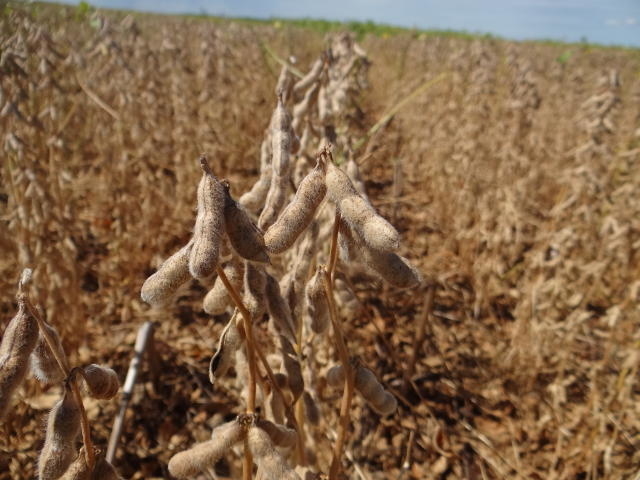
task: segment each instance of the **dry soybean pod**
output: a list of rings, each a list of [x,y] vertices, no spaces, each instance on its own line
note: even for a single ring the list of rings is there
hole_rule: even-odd
[[[266,309],[266,273],[262,267],[245,261],[244,282],[244,289],[243,302],[246,308],[250,313],[252,318],[256,319],[262,316]]]
[[[38,340],[39,331],[36,319],[28,313],[24,300],[19,300],[18,311],[5,330],[0,347],[0,418],[4,417],[9,407],[14,392],[23,381],[29,366],[29,358]]]
[[[271,439],[274,445],[281,447],[290,448],[296,444],[297,436],[295,429],[288,428],[284,425],[272,422],[263,418],[256,420],[256,425],[267,433]]]
[[[379,275],[383,279],[392,285],[401,288],[408,288],[417,286],[422,280],[420,272],[405,258],[392,252],[381,252],[376,250],[364,248],[361,252],[362,261]]]
[[[259,218],[258,225],[263,231],[267,230],[276,220],[286,200],[290,176],[288,171],[286,174],[282,176],[274,173],[271,179],[271,183],[265,202],[264,208]]]
[[[251,261],[263,263],[269,263],[269,257],[265,248],[265,243],[262,232],[258,229],[244,209],[231,197],[229,190],[229,183],[223,182],[225,196],[224,205],[224,216],[225,230],[232,247],[240,257]]]
[[[144,283],[141,289],[141,299],[152,306],[158,306],[167,302],[178,289],[182,285],[191,278],[189,271],[189,258],[192,245],[192,241],[187,244],[163,262],[156,272],[149,277]]]
[[[236,325],[239,315],[237,309],[223,330],[218,343],[218,347],[210,362],[209,371],[209,378],[211,383],[214,384],[215,380],[226,374],[232,363],[235,358],[235,354],[242,342],[242,339]]]
[[[217,265],[221,240],[224,233],[224,217],[225,195],[224,187],[213,174],[205,157],[203,155],[200,159],[200,164],[203,171],[203,175],[198,187],[198,197],[197,215],[193,237],[193,244],[189,258],[189,271],[193,277],[199,279],[209,277],[215,270]]]
[[[81,414],[79,406],[69,384],[66,383],[63,397],[51,410],[48,417],[44,446],[39,458],[38,464],[39,480],[51,480],[59,478],[67,469],[75,457],[75,445],[76,439],[80,432],[80,424]]]
[[[396,250],[399,245],[399,236],[394,227],[378,214],[368,201],[361,196],[346,173],[329,161],[327,165],[326,183],[329,197],[336,205],[342,217],[358,234],[366,244],[373,248],[384,251]]]
[[[250,190],[242,195],[239,200],[239,203],[250,211],[256,213],[263,205],[270,187],[272,174],[271,159],[271,138],[268,134],[261,144],[261,152],[260,173],[259,177]]]
[[[338,364],[333,366],[328,370],[326,374],[326,378],[327,384],[333,387],[339,387],[344,385],[345,378],[344,374],[344,370],[343,366]]]
[[[203,308],[206,313],[213,315],[221,315],[231,303],[229,294],[224,284],[221,279],[217,277],[211,290],[208,292],[203,301]],[[244,263],[235,258],[233,258],[223,266],[223,271],[231,283],[238,291],[242,290],[244,270]]]
[[[272,144],[272,167],[275,175],[284,176],[289,172],[290,167],[289,162],[292,143],[291,133],[291,120],[288,113],[285,108],[281,94],[279,92],[276,109],[273,116],[271,128],[272,128],[271,136]]]
[[[248,445],[251,452],[258,467],[257,474],[257,478],[261,478],[265,480],[301,480],[292,468],[288,466],[281,454],[276,450],[268,433],[254,424],[249,430],[247,437]]]
[[[327,188],[325,184],[326,163],[323,157],[319,156],[315,167],[301,182],[292,201],[280,215],[274,224],[270,226],[265,235],[265,241],[268,252],[276,254],[281,253],[290,247],[298,237],[307,227],[312,220],[318,207],[325,196]]]
[[[355,379],[355,387],[366,401],[370,404],[372,408],[382,415],[387,415],[394,412],[397,407],[397,401],[391,393],[386,391],[371,370],[361,365],[356,368]]]
[[[278,282],[275,278],[267,273],[265,294],[266,292],[267,309],[270,317],[278,333],[287,337],[290,342],[295,343],[295,326],[291,310],[289,305],[282,296]]]
[[[308,89],[303,98],[300,102],[294,105],[293,112],[292,128],[294,132],[298,132],[300,126],[311,106],[316,102],[318,94],[319,88],[319,84],[315,84],[310,88]]]
[[[315,82],[319,78],[323,68],[325,61],[325,55],[323,54],[319,59],[315,61],[310,70],[305,76],[295,83],[293,87],[293,91],[294,95],[298,94],[305,90]]]
[[[213,466],[222,456],[230,450],[232,446],[242,440],[246,433],[245,427],[236,419],[218,427],[213,430],[211,440],[206,441],[195,445],[189,449],[176,454],[170,460],[168,466],[169,471],[174,477],[181,478],[186,478],[194,476]]]
[[[339,202],[338,207],[341,215],[352,227],[369,247],[382,251],[391,251],[396,250],[399,246],[399,236],[397,230],[374,210],[370,203],[359,195],[346,196]]]
[[[296,352],[291,342],[287,338],[282,335],[279,336],[283,366],[287,374],[289,388],[294,397],[294,403],[301,396],[304,391],[304,381],[301,366]]]
[[[82,368],[82,375],[85,381],[90,396],[97,399],[111,399],[117,394],[120,386],[116,372],[110,368],[101,366],[95,364],[91,364]]]
[[[42,332],[39,332],[38,341],[31,355],[30,364],[31,371],[34,377],[45,384],[52,384],[61,382],[64,378],[65,374],[61,369],[54,355],[48,345]],[[66,362],[66,355],[57,330],[51,325],[44,323],[44,328],[48,331],[49,335],[54,341],[54,347],[57,351],[58,356]]]
[[[325,331],[329,324],[329,304],[324,287],[324,283],[323,279],[325,274],[325,268],[319,265],[316,272],[305,287],[306,313],[312,331],[319,334]]]

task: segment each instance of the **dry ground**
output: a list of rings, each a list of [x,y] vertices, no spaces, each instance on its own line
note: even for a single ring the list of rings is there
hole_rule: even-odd
[[[413,383],[395,416],[381,421],[358,400],[349,449],[351,478],[519,478],[564,479],[634,478],[640,465],[639,300],[640,290],[640,52],[631,50],[407,34],[386,38],[367,36],[360,43],[372,59],[369,87],[361,97],[361,134],[421,83],[445,73],[444,79],[413,99],[358,152],[371,200],[402,234],[404,251],[437,289]],[[145,368],[128,417],[116,464],[125,478],[166,478],[166,463],[174,452],[208,436],[213,417],[237,414],[233,386],[213,391],[207,380],[207,365],[222,325],[200,309],[204,288],[194,282],[167,310],[152,311],[139,300],[140,285],[161,259],[186,241],[192,224],[199,152],[208,152],[218,174],[229,179],[236,194],[245,191],[256,176],[261,137],[274,105],[273,91],[279,67],[260,45],[264,44],[283,57],[295,55],[304,71],[325,45],[321,34],[295,28],[108,13],[97,16],[75,9],[37,6],[28,14],[7,7],[0,18],[0,132],[2,139],[0,262],[0,310],[3,328],[15,312],[14,292],[21,268],[35,267],[35,295],[50,321],[59,328],[74,361],[108,363],[124,378],[137,328],[146,320],[158,321],[157,346],[162,367],[155,380]],[[399,395],[427,286],[405,292],[362,281],[356,285],[363,308],[346,326],[353,346]],[[0,479],[33,478],[34,461],[43,440],[43,417],[54,396],[29,379],[0,434]],[[117,402],[89,404],[97,444],[106,444]]]

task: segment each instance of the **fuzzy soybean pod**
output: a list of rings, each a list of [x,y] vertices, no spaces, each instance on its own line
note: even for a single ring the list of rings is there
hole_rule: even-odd
[[[53,480],[59,478],[67,469],[76,456],[75,442],[80,430],[80,409],[75,397],[69,385],[66,385],[63,397],[51,410],[48,417],[44,446],[39,458],[38,464],[39,480]]]
[[[265,248],[265,243],[262,232],[258,229],[244,209],[231,197],[228,183],[223,183],[225,192],[224,213],[225,231],[233,249],[240,257],[254,262],[265,263],[270,263],[269,257]]]
[[[298,131],[301,124],[310,108],[315,102],[317,98],[319,89],[319,85],[315,84],[306,92],[302,100],[293,107],[293,113],[292,128],[294,132]]]
[[[221,279],[217,277],[212,288],[206,295],[203,301],[203,308],[206,313],[213,315],[219,315],[225,312],[226,308],[230,305],[231,302],[229,294],[224,284]],[[223,270],[229,281],[237,290],[241,290],[243,284],[244,266],[243,262],[239,261],[235,258],[233,258],[223,266]]]
[[[165,260],[155,273],[150,276],[144,283],[141,289],[141,299],[152,306],[159,306],[165,304],[178,289],[182,285],[191,278],[189,271],[189,258],[193,243],[190,242]]]
[[[338,207],[341,215],[352,227],[369,247],[383,252],[396,250],[399,246],[399,236],[397,230],[387,221],[382,217],[376,213],[367,200],[358,195],[354,195],[343,198],[339,203]]]
[[[247,309],[251,314],[252,318],[256,319],[262,316],[266,309],[266,273],[262,267],[245,261],[244,282],[244,290],[243,301]]]
[[[422,280],[420,272],[405,258],[392,252],[383,252],[371,249],[362,249],[361,256],[362,261],[379,275],[382,279],[395,286],[401,288],[409,288],[417,286]]]
[[[305,287],[306,313],[312,331],[319,334],[325,331],[329,324],[329,304],[324,285],[325,268],[319,265],[316,272]]]
[[[323,68],[325,60],[324,55],[315,61],[310,70],[304,77],[294,84],[293,89],[293,94],[298,94],[303,91],[306,90],[319,78]]]
[[[286,337],[279,335],[280,347],[282,358],[283,366],[287,374],[289,388],[293,396],[295,401],[301,396],[304,391],[304,381],[301,366],[298,357],[292,344]]]
[[[83,367],[83,376],[89,392],[90,396],[97,399],[111,399],[117,394],[120,386],[116,372],[110,368],[101,366],[95,364],[91,364]]]
[[[266,480],[302,480],[286,462],[282,456],[276,449],[268,433],[256,425],[250,427],[247,435],[247,439],[250,450],[258,467],[256,477]]]
[[[343,385],[345,380],[344,371],[342,365],[334,365],[328,370],[326,374],[326,378],[327,384],[333,387],[339,387]]]
[[[259,177],[250,190],[242,195],[239,200],[239,203],[250,211],[255,213],[263,206],[269,190],[271,182],[272,171],[271,164],[271,138],[268,134],[261,144],[260,163],[260,172]]]
[[[224,233],[225,224],[224,220],[225,192],[224,187],[212,173],[205,157],[200,157],[200,164],[203,171],[203,175],[198,187],[197,198],[197,215],[193,237],[193,244],[189,258],[189,271],[194,278],[200,279],[208,277],[215,271],[218,261],[221,240]]]
[[[12,396],[24,379],[29,366],[29,358],[37,342],[39,332],[37,322],[28,312],[24,301],[19,301],[18,311],[5,330],[0,347],[0,419],[4,417],[10,405]]]
[[[399,235],[395,228],[379,215],[371,205],[358,192],[346,173],[332,163],[328,161],[326,180],[329,197],[336,205],[342,217],[354,230],[368,246],[377,250],[386,251],[396,250],[399,245]]]
[[[267,309],[274,325],[278,333],[285,336],[290,342],[295,343],[295,327],[292,313],[289,305],[282,296],[278,281],[267,273],[265,294],[266,292]]]
[[[393,413],[397,407],[397,401],[391,393],[385,390],[372,371],[361,365],[356,368],[355,377],[355,387],[374,410],[382,415],[387,415]]]
[[[319,157],[315,167],[301,182],[293,199],[280,215],[274,224],[269,227],[265,234],[265,243],[268,251],[275,254],[281,253],[291,247],[300,234],[306,229],[312,220],[318,207],[325,196],[327,188],[325,184],[326,164],[324,158]]]
[[[341,250],[346,256],[345,260],[362,262],[384,280],[394,286],[401,288],[408,288],[416,286],[422,281],[422,277],[419,271],[414,267],[410,263],[407,259],[393,252],[380,251],[369,247],[353,231],[347,222],[341,220],[339,227]]]
[[[272,122],[271,126],[272,130],[271,135],[272,143],[271,147],[272,151],[272,166],[274,174],[281,176],[285,175],[289,172],[290,166],[290,154],[292,142],[291,120],[283,102],[282,95],[279,94],[276,109],[272,118]]]
[[[229,451],[233,445],[239,442],[244,438],[246,431],[239,421],[236,419],[218,427],[213,430],[211,440],[196,444],[191,448],[182,452],[178,453],[171,458],[168,465],[169,472],[175,477],[180,478],[187,478],[192,477],[212,467],[223,455]]]
[[[210,361],[209,370],[209,378],[211,383],[214,384],[216,379],[224,376],[234,361],[236,352],[242,343],[242,339],[236,325],[238,318],[238,311],[236,311],[223,330],[219,340],[217,350]]]
[[[278,175],[274,173],[271,179],[271,183],[265,202],[264,208],[260,215],[258,222],[258,226],[264,231],[268,229],[276,220],[284,205],[286,200],[289,184],[290,173],[288,172],[284,175]]]
[[[287,448],[293,447],[297,441],[297,434],[295,429],[289,428],[284,425],[272,422],[263,418],[256,420],[256,425],[267,433],[271,439],[274,445]]]
[[[37,344],[31,354],[30,362],[30,366],[33,376],[41,382],[47,384],[53,384],[61,382],[65,376],[45,339],[43,333],[39,332]],[[54,341],[54,346],[60,358],[65,359],[62,361],[66,362],[66,355],[57,330],[51,325],[44,323],[44,327],[48,331],[49,335]]]

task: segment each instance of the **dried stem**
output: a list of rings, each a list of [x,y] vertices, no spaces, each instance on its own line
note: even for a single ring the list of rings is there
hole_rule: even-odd
[[[345,374],[345,385],[341,402],[337,439],[334,447],[332,460],[329,473],[329,480],[336,480],[341,468],[341,461],[348,428],[350,423],[350,410],[354,389],[354,372],[350,362],[348,352],[339,320],[333,294],[333,284],[332,279],[337,253],[338,228],[340,217],[336,211],[330,254],[330,259],[329,270],[325,271],[324,280],[324,287],[328,298],[330,318],[338,350],[338,354]]]
[[[91,471],[95,464],[95,453],[90,431],[89,421],[85,410],[81,394],[75,378],[70,378],[70,371],[66,361],[59,354],[55,346],[56,342],[45,325],[44,321],[37,310],[30,301],[27,294],[20,292],[18,300],[24,302],[30,314],[35,318],[39,328],[49,348],[57,362],[59,367],[64,372],[65,377],[69,378],[69,382],[81,414],[81,428],[83,443],[85,447],[85,455],[87,464]]]

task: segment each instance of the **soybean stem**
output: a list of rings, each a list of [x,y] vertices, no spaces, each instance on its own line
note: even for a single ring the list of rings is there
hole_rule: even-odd
[[[350,422],[350,409],[353,396],[354,386],[354,373],[350,363],[349,357],[340,323],[338,318],[337,311],[333,295],[333,277],[337,256],[337,244],[340,218],[340,214],[336,212],[331,244],[329,269],[324,273],[324,286],[329,305],[329,311],[333,331],[338,350],[338,354],[345,374],[345,384],[340,409],[340,413],[337,439],[334,447],[332,460],[329,473],[329,480],[336,480],[341,468],[341,460],[348,429]]]

